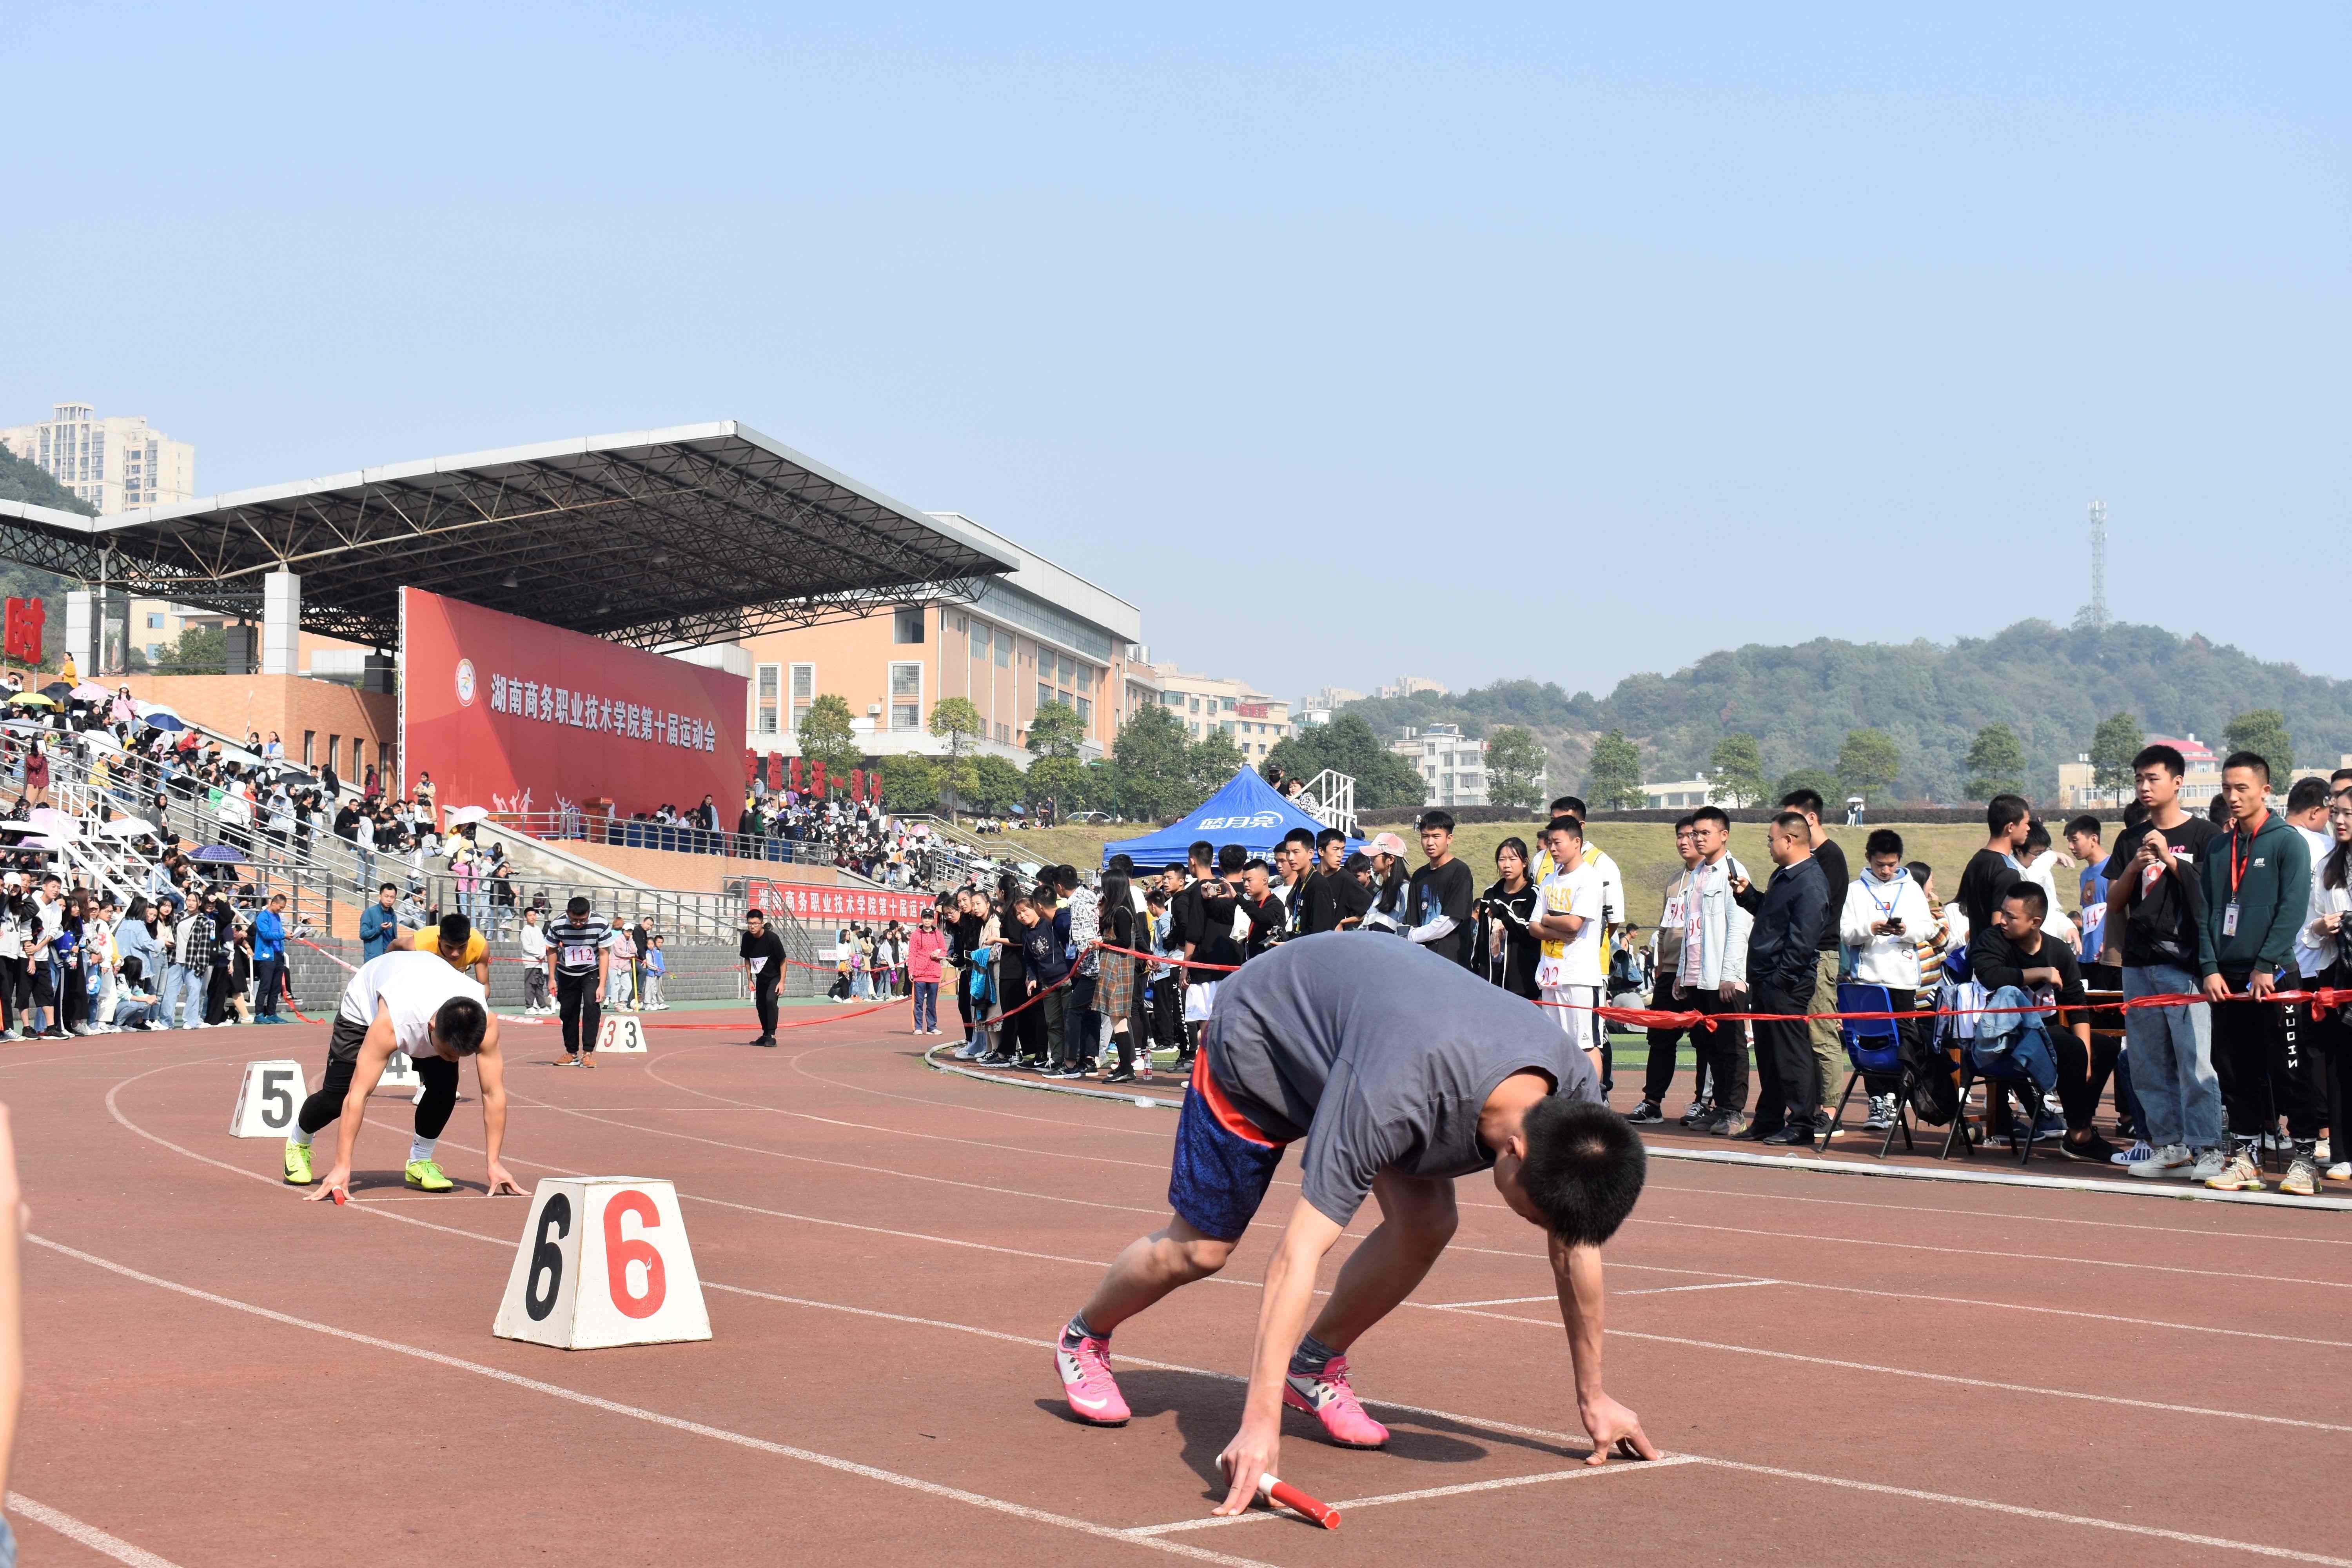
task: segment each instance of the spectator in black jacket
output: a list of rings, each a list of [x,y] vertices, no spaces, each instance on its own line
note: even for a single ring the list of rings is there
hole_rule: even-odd
[[[1830,917],[1830,891],[1813,855],[1810,823],[1801,811],[1784,810],[1772,820],[1768,845],[1777,870],[1760,895],[1750,884],[1741,884],[1737,896],[1754,919],[1748,949],[1748,980],[1756,1012],[1801,1016],[1807,1012],[1813,994],[1821,930]],[[1803,1021],[1762,1021],[1756,1026],[1757,1117],[1738,1139],[1781,1146],[1812,1145],[1823,1100],[1818,1063],[1811,1047],[1808,1026]]]

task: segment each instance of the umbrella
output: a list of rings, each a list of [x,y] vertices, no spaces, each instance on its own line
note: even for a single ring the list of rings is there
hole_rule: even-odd
[[[0,730],[14,733],[46,734],[52,733],[48,726],[37,721],[23,719],[16,719],[0,722]]]
[[[66,701],[73,696],[73,688],[69,683],[60,680],[47,684],[39,689],[40,694],[51,698],[59,702]]]
[[[143,717],[152,714],[163,714],[177,718],[176,712],[166,704],[141,700],[134,700],[132,706],[134,713]]]
[[[159,836],[160,830],[152,824],[142,818],[126,816],[114,819],[100,825],[97,831],[100,836],[121,838]]]
[[[95,750],[105,752],[121,752],[125,747],[108,731],[101,729],[92,729],[81,732],[79,738]]]
[[[183,721],[166,711],[159,710],[144,716],[143,721],[150,728],[168,732],[183,731],[188,727]]]
[[[224,844],[215,844],[200,848],[191,858],[202,862],[233,864],[245,862],[247,858],[241,851]]]
[[[94,682],[85,681],[72,688],[69,694],[72,699],[88,701],[108,700],[111,695],[106,689]]]
[[[26,820],[29,825],[42,833],[63,838],[79,837],[79,824],[70,815],[53,807],[42,806],[31,810]]]
[[[469,805],[454,809],[446,814],[445,820],[446,826],[453,827],[486,821],[490,814],[488,808],[476,805]]]
[[[11,705],[26,707],[55,708],[58,706],[57,700],[39,692],[21,692],[7,700]]]

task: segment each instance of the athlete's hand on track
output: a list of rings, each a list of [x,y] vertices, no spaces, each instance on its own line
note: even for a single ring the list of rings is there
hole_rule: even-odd
[[[1229,1516],[1244,1512],[1256,1498],[1260,1476],[1276,1470],[1279,1442],[1278,1426],[1259,1433],[1246,1418],[1241,1429],[1219,1457],[1218,1463],[1230,1480],[1227,1499],[1212,1511],[1214,1516]]]
[[[488,1169],[488,1184],[485,1194],[490,1196],[506,1194],[521,1195],[521,1190],[503,1166],[493,1163]]]
[[[338,1191],[341,1192],[346,1202],[349,1197],[350,1167],[338,1166],[328,1173],[316,1190],[308,1194],[305,1201],[326,1201],[331,1199]]]
[[[1661,1454],[1645,1435],[1635,1414],[1603,1393],[1580,1407],[1580,1417],[1593,1447],[1585,1463],[1591,1467],[1604,1464],[1613,1450],[1627,1458],[1656,1459]]]

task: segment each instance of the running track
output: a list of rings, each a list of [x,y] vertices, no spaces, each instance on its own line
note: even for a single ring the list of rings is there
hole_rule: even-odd
[[[1235,1420],[1265,1240],[1119,1333],[1118,1364],[1137,1419],[1115,1433],[1062,1420],[1045,1342],[1108,1258],[1162,1215],[1169,1112],[1012,1090],[927,1071],[898,1013],[836,1018],[809,1008],[774,1052],[738,1045],[751,1030],[656,1029],[652,1052],[586,1073],[547,1070],[552,1031],[514,1029],[509,1165],[523,1183],[566,1172],[667,1176],[680,1191],[716,1336],[711,1342],[565,1354],[488,1332],[525,1216],[521,1201],[483,1199],[471,1077],[442,1154],[467,1191],[433,1199],[402,1190],[406,1100],[377,1096],[352,1208],[304,1204],[275,1180],[276,1144],[224,1135],[243,1060],[324,1055],[319,1028],[102,1037],[0,1053],[34,1221],[26,1259],[28,1386],[10,1504],[30,1563],[512,1563],[582,1554],[610,1562],[1325,1563],[1559,1559],[1633,1552],[1704,1562],[2283,1562],[2352,1564],[2352,1523],[2326,1459],[2352,1439],[2352,1216],[2020,1189],[1882,1183],[1663,1162],[1611,1258],[1609,1378],[1670,1459],[1583,1469],[1565,1352],[1537,1236],[1469,1181],[1457,1242],[1413,1302],[1358,1347],[1359,1384],[1397,1436],[1377,1455],[1331,1449],[1291,1416],[1283,1474],[1346,1510],[1339,1535],[1265,1514],[1206,1525],[1215,1459]]]

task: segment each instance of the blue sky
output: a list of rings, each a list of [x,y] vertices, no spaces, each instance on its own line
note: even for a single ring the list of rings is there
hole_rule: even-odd
[[[1154,654],[1296,693],[1416,673],[1463,685],[1523,675],[1594,689],[1741,641],[1979,636],[2031,614],[2064,621],[2085,598],[2084,502],[2110,504],[2112,609],[2343,678],[2352,519],[2352,14],[2341,8],[1973,7],[1939,19],[1874,8],[1481,11],[1435,21],[1415,11],[1198,6],[1138,18],[1070,9],[864,8],[857,22],[784,7],[49,5],[25,8],[0,46],[10,147],[0,424],[74,397],[196,441],[205,491],[564,435],[737,417],[919,506],[963,510],[1140,604]]]

